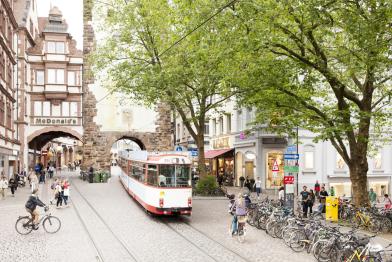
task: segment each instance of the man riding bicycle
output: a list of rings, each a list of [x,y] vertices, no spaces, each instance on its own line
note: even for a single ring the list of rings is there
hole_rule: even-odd
[[[38,228],[39,214],[36,208],[38,206],[37,205],[45,208],[45,212],[46,211],[48,207],[39,199],[37,194],[38,192],[38,188],[35,188],[27,201],[25,205],[26,211],[31,214],[33,223],[33,226],[34,230],[37,230]]]

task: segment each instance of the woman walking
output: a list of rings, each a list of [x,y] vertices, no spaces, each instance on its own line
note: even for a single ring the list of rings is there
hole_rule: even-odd
[[[56,207],[57,208],[58,208],[62,207],[63,197],[62,181],[61,181],[56,185],[55,190],[55,196],[57,200]]]
[[[18,185],[18,183],[16,179],[13,178],[15,177],[11,177],[9,181],[9,186],[11,190],[12,196],[15,197],[15,195],[14,194]]]
[[[63,185],[63,198],[65,206],[68,207],[68,203],[69,191],[69,185],[70,187],[68,180],[69,179],[65,179]]]
[[[312,210],[315,203],[316,197],[315,193],[314,192],[311,188],[310,190],[309,199],[309,213],[312,214]]]

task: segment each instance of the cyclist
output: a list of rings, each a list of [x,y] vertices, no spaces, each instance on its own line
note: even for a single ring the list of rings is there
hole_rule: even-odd
[[[232,227],[232,235],[236,233],[238,231],[237,226],[237,222],[238,220],[238,224],[244,224],[246,221],[246,213],[247,215],[246,208],[246,204],[245,199],[241,193],[239,193],[238,196],[237,200],[236,200],[231,209],[234,210],[235,207],[235,215],[233,216]]]
[[[45,208],[45,210],[47,210],[47,206],[39,199],[37,194],[38,192],[38,188],[35,188],[27,201],[25,205],[26,211],[31,214],[33,223],[33,229],[36,230],[38,229],[39,214],[36,208],[38,206],[37,205]]]

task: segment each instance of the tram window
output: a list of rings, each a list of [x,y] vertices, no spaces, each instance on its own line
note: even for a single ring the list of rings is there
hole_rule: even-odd
[[[176,165],[176,183],[177,187],[185,187],[190,186],[190,167],[188,166],[180,165]]]
[[[143,165],[134,163],[132,166],[132,177],[137,180],[143,182],[144,182],[144,170]]]
[[[155,165],[148,165],[148,169],[147,182],[149,185],[154,185],[154,186],[158,185],[158,179],[157,170],[157,166]]]
[[[159,186],[166,187],[175,187],[175,166],[173,165],[160,165],[159,170],[160,170],[159,175],[159,180],[158,178],[159,184]]]

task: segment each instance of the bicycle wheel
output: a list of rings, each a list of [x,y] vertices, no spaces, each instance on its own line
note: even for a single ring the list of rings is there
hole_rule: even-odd
[[[26,235],[30,233],[33,229],[32,221],[30,217],[26,216],[22,217],[19,217],[16,222],[15,224],[15,228],[18,233],[22,235]]]
[[[392,224],[391,220],[390,220],[387,218],[382,218],[381,222],[381,226],[380,230],[384,233],[388,233],[392,228]]]
[[[49,216],[43,220],[43,226],[46,232],[51,234],[55,233],[59,231],[61,227],[61,223],[60,219],[54,216]]]
[[[380,221],[378,221],[374,219],[373,219],[369,221],[368,228],[370,232],[375,233],[379,232],[381,228],[381,226],[379,222]]]
[[[244,225],[243,225],[240,227],[239,228],[237,237],[239,242],[242,243],[245,241],[246,230]]]
[[[304,250],[306,246],[307,242],[306,243],[307,239],[305,234],[302,230],[298,230],[293,232],[290,238],[290,246],[292,250],[296,252],[300,252]]]
[[[269,221],[266,225],[266,230],[267,234],[274,238],[276,237],[274,232],[274,228],[276,224],[276,221]]]
[[[285,225],[281,222],[279,223],[277,223],[275,227],[274,232],[276,237],[281,239],[283,238],[282,233],[284,226]]]

